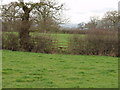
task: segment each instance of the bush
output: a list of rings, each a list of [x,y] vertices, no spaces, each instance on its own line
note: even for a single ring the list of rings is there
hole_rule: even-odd
[[[54,42],[53,43],[54,40],[48,35],[47,35],[43,34],[45,35],[35,36],[31,37],[29,43],[28,48],[30,53],[31,52],[36,52],[39,53],[37,52],[42,53],[54,53],[55,49]],[[20,47],[19,40],[19,39],[17,35],[16,34],[8,33],[3,33],[2,42],[2,49],[5,49],[15,51],[25,51]]]
[[[69,51],[67,52],[70,52],[72,54],[79,54],[77,55],[81,54],[85,54],[86,48],[86,43],[85,38],[81,37],[80,36],[79,34],[75,34],[69,41],[68,48]]]
[[[10,33],[3,33],[2,36],[2,49],[12,50],[15,51],[19,50],[19,40],[17,35]]]
[[[87,38],[88,44],[87,42],[88,46],[87,44],[88,52],[91,53],[93,55],[100,55],[113,56],[117,56],[118,50],[118,43],[117,32],[113,31],[107,31],[97,30],[93,30],[95,31],[90,31],[92,32],[88,34],[86,40]]]
[[[90,31],[88,30],[80,30],[76,28],[65,28],[67,29],[63,29],[59,30],[59,33],[68,34],[86,34]]]
[[[2,48],[2,32],[0,32],[0,51]]]
[[[35,36],[31,38],[32,46],[33,46],[32,51],[33,52],[46,53],[53,53],[54,49],[55,49],[54,46],[54,41],[53,43],[54,40],[48,35],[42,35],[38,36]]]
[[[80,38],[80,36],[76,36],[72,37],[71,41],[70,39],[71,44],[69,44],[69,47],[70,53],[75,54],[79,54],[94,55],[99,55],[114,56],[118,56],[118,43],[117,32],[113,31],[96,30],[95,30],[93,30],[89,32],[85,38]]]

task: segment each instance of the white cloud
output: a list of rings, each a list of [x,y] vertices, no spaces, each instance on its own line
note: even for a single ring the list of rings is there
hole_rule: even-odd
[[[113,10],[117,10],[118,8],[118,1],[120,0],[60,0],[61,2],[65,2],[67,7],[71,9],[68,11],[66,11],[66,15],[70,16],[71,20],[71,23],[77,23],[85,21],[85,22],[89,20],[90,16],[102,16],[106,11]]]
[[[70,23],[76,23],[85,22],[89,20],[90,16],[102,16],[106,11],[113,10],[118,10],[118,4],[119,0],[58,0],[59,2],[64,3],[66,4],[66,8],[70,10],[65,11],[65,17],[71,18],[70,19]],[[9,2],[14,1],[18,1],[16,0],[3,0],[3,3],[5,3],[9,1]],[[24,0],[27,1],[33,1],[31,0]],[[38,0],[33,0],[36,1],[40,1]]]

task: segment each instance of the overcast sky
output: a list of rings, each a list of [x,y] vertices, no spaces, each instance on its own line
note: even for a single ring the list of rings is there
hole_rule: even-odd
[[[64,14],[66,15],[64,16],[70,18],[70,22],[69,23],[77,24],[81,22],[87,22],[89,20],[90,16],[101,16],[99,17],[103,16],[106,11],[114,10],[118,10],[118,3],[120,0],[59,0],[60,3],[65,3],[65,5],[68,10],[66,10]],[[12,1],[18,1],[16,0],[1,0],[3,4],[4,3],[8,3]],[[27,1],[33,1],[33,0],[24,0]],[[38,1],[39,0],[35,0],[34,1]]]

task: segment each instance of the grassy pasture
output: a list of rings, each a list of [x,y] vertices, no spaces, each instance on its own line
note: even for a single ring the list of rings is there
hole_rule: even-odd
[[[36,36],[43,35],[48,35],[52,37],[57,40],[58,40],[58,44],[62,44],[61,43],[64,45],[67,45],[70,38],[71,37],[75,34],[58,34],[60,33],[56,34],[48,34],[47,32],[47,34],[35,32],[33,32],[29,34],[32,36]],[[17,34],[18,36],[18,33],[16,32],[2,32],[4,33],[8,33]],[[82,35],[81,33],[80,37],[84,37],[86,35]]]
[[[23,52],[18,52],[3,50],[3,54],[2,58],[3,64],[2,72],[3,76],[2,78],[3,82],[3,88],[117,88],[118,86],[118,58],[114,57],[102,56],[94,56],[76,55],[72,55],[50,54],[33,53]]]
[[[30,33],[31,36],[35,36],[44,35],[49,35],[54,38],[61,42],[66,42],[70,39],[68,38],[74,35],[72,34],[54,34],[46,33],[48,34],[44,33],[40,33],[34,32],[35,33]],[[18,35],[18,33],[16,32],[2,32],[5,33],[10,33]]]
[[[60,44],[67,45],[69,40],[69,38],[73,36],[73,34],[49,34],[37,33],[32,33],[29,35],[34,36],[45,35],[49,35],[51,37],[56,40],[58,40],[58,44]]]

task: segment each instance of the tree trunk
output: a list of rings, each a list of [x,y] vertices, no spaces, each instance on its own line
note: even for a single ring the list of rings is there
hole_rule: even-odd
[[[19,31],[20,44],[21,49],[23,49],[25,51],[29,51],[29,38],[30,40],[29,31],[29,26],[30,28],[29,23],[28,21],[22,21],[22,26],[20,32]]]
[[[20,44],[21,49],[23,49],[25,51],[29,51],[30,47],[29,49],[30,44],[29,39],[30,41],[29,31],[30,25],[29,18],[29,14],[30,12],[27,7],[25,10],[24,8],[24,12],[25,12],[23,16],[22,15],[22,19],[21,28],[19,32]]]
[[[46,19],[47,18],[44,18],[43,23],[44,26],[43,27],[44,33],[48,32],[47,31]]]

